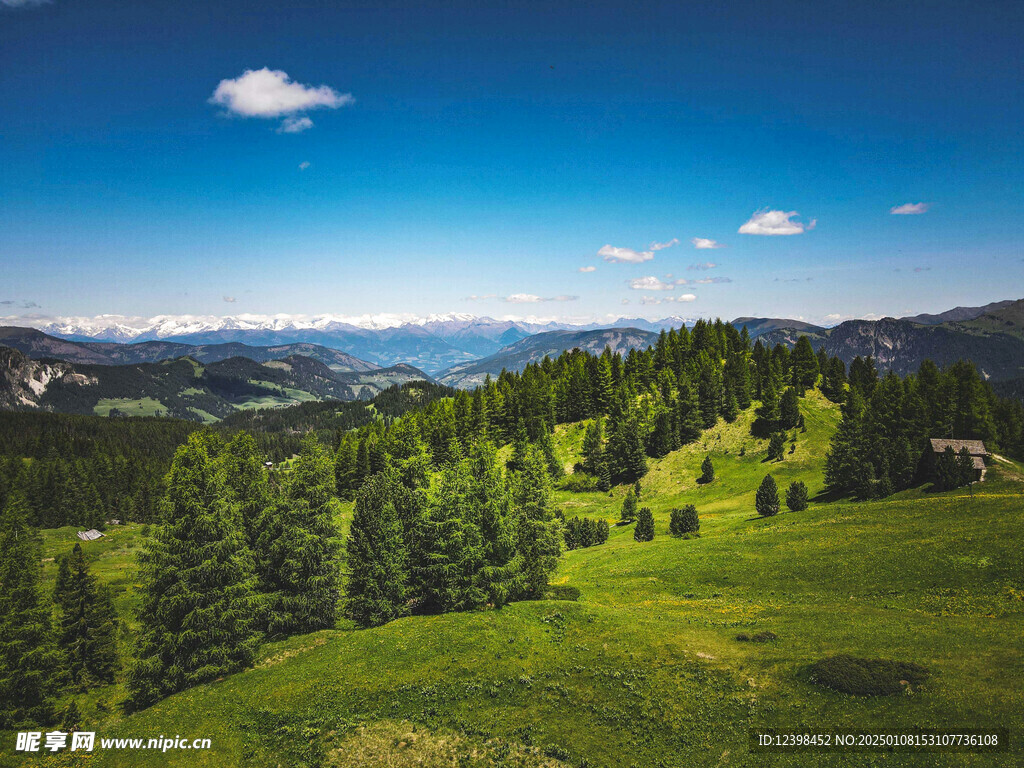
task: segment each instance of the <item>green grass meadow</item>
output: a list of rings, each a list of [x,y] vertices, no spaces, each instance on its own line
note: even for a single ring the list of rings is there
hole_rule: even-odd
[[[580,588],[580,601],[538,601],[471,613],[406,618],[368,631],[348,626],[267,645],[254,669],[181,693],[129,718],[119,712],[122,684],[79,698],[85,721],[102,736],[211,738],[210,751],[66,753],[17,761],[9,733],[0,740],[0,765],[294,767],[375,765],[652,767],[667,766],[1011,766],[1024,765],[1024,546],[1024,474],[1015,463],[995,462],[985,484],[942,494],[921,487],[878,502],[855,503],[821,497],[823,460],[839,411],[813,392],[801,404],[807,426],[782,462],[766,462],[766,443],[749,435],[751,412],[705,433],[702,440],[651,464],[639,503],[652,509],[657,527],[654,542],[636,543],[629,525],[615,526],[625,491],[554,495],[565,514],[605,518],[614,524],[607,544],[566,553],[552,582]],[[888,732],[959,727],[1006,729],[1010,735],[1009,750],[997,753],[819,752],[751,753],[748,729]],[[916,662],[932,672],[926,683],[895,697],[854,697],[822,688],[808,680],[808,664],[835,653]],[[142,526],[115,527],[105,539],[84,544],[100,577],[115,589],[128,643],[137,599],[134,555],[142,544]],[[793,479],[805,481],[812,497],[808,510],[761,520],[754,512],[753,494],[766,473],[774,475],[782,494]],[[678,540],[667,535],[670,510],[689,502],[698,506],[701,536]],[[582,425],[559,426],[557,443],[568,466],[578,459]],[[73,547],[73,528],[45,532],[46,558]],[[704,456],[711,455],[717,477],[704,487],[696,482]],[[737,634],[775,633],[771,643],[739,642]],[[46,562],[46,579],[52,584],[54,563]]]

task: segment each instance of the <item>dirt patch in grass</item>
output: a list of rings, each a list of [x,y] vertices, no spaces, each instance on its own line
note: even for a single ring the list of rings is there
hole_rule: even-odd
[[[326,765],[330,768],[366,768],[371,765],[392,768],[486,768],[494,766],[505,768],[567,768],[569,764],[545,755],[541,749],[496,739],[473,739],[451,732],[426,729],[409,722],[382,721],[366,726],[361,726],[328,755]]]

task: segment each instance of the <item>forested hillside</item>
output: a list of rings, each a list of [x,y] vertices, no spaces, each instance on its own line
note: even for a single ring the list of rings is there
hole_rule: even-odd
[[[895,650],[926,722],[952,707],[970,718],[985,710],[1003,728],[1020,695],[991,681],[961,702],[949,699],[977,668],[948,660],[939,646],[949,620],[914,618],[956,610],[986,611],[1014,629],[1021,619],[1009,552],[1021,467],[1006,457],[1024,457],[1024,405],[998,399],[971,365],[923,366],[913,377],[879,376],[870,357],[845,365],[800,339],[794,348],[766,346],[726,323],[700,323],[661,334],[652,347],[627,353],[570,351],[499,376],[469,393],[416,383],[389,390],[370,403],[301,406],[211,430],[177,421],[11,414],[5,444],[2,572],[18,575],[19,602],[0,604],[0,618],[27,638],[4,668],[25,694],[0,708],[0,728],[82,718],[82,708],[117,732],[167,725],[186,701],[199,702],[199,723],[221,739],[220,765],[243,764],[239,754],[259,755],[259,764],[347,765],[345,754],[400,749],[386,736],[417,724],[428,726],[427,745],[457,734],[455,752],[505,750],[532,765],[574,763],[611,766],[639,753],[646,764],[703,753],[693,745],[743,743],[748,724],[779,724],[773,713],[781,700],[825,701],[840,722],[914,722],[895,702],[869,712],[807,670],[842,653],[884,654],[893,628],[878,618],[880,586],[867,566],[891,546],[918,552],[922,561],[888,580],[902,622],[915,621],[920,636]],[[925,459],[928,436],[982,439],[997,456],[972,515],[943,516],[939,545],[927,517],[968,479],[954,463],[944,475]],[[110,527],[109,539],[68,552],[68,527],[45,531],[55,553],[55,609],[42,598],[37,565],[43,554],[33,528],[100,522],[125,497],[124,517],[153,523],[140,538],[138,525]],[[980,524],[1005,532],[1006,540],[987,550],[993,581],[968,575],[923,591],[918,582],[948,582],[937,555]],[[226,715],[220,692],[245,687],[249,703],[271,678],[288,693],[263,709]],[[107,552],[134,575],[111,596],[96,588],[89,552]],[[819,627],[824,603],[857,614],[845,637],[832,638]],[[492,717],[531,690],[518,727]],[[311,702],[309,679],[335,683],[337,691]],[[283,722],[302,728],[308,742],[274,737]],[[267,452],[293,449],[296,455],[267,470]],[[626,720],[634,726],[602,740],[594,735]],[[958,623],[957,631],[975,648],[982,636]],[[886,677],[872,696],[904,691]],[[88,605],[77,625],[68,616],[71,605]],[[112,644],[111,622],[132,628]],[[842,579],[822,574],[825,559]],[[42,438],[34,423],[53,424]]]

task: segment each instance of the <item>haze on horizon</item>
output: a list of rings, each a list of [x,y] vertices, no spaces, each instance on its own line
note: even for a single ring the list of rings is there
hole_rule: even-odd
[[[695,8],[669,3],[557,3],[546,8],[429,2],[410,7],[286,8],[264,0],[211,2],[200,11],[103,0],[1,1],[0,13],[0,260],[4,273],[0,310],[4,322],[40,325],[54,318],[99,316],[386,315],[417,317],[440,313],[583,322],[614,318],[777,316],[830,325],[851,317],[899,316],[1019,297],[1024,278],[1020,223],[1024,155],[1021,39],[1024,5],[1006,2],[907,4],[869,2],[846,8],[796,3],[725,2]]]

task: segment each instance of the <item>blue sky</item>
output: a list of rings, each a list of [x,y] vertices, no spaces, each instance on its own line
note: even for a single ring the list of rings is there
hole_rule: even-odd
[[[575,318],[770,315],[822,320],[934,310],[1024,296],[1022,39],[1024,4],[1014,2],[888,2],[546,3],[413,3],[149,2],[0,0],[0,247],[2,315],[319,314],[470,312],[474,314]],[[758,211],[766,215],[790,235],[739,233]],[[606,261],[602,247],[635,251],[634,261]],[[920,203],[924,213],[892,214],[893,207]],[[693,238],[710,239],[725,247],[695,249]]]

